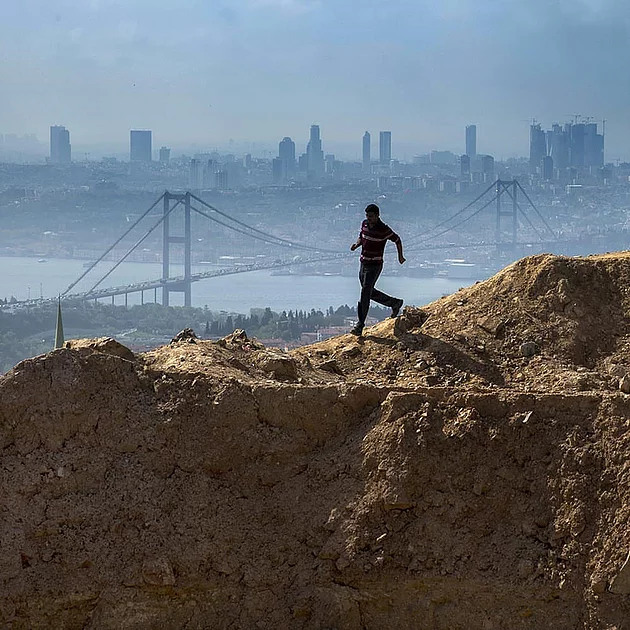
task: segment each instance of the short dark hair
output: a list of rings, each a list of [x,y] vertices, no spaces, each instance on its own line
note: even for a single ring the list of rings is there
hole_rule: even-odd
[[[365,213],[373,213],[377,215],[378,217],[380,214],[380,210],[377,204],[371,203],[365,209]]]

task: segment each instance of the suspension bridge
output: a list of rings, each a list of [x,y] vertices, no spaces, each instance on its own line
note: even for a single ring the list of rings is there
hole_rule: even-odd
[[[143,304],[147,292],[154,301],[169,306],[171,293],[182,293],[185,306],[192,306],[192,283],[220,276],[339,260],[357,255],[348,251],[317,247],[274,235],[242,221],[213,206],[191,192],[175,193],[166,191],[112,244],[95,260],[86,267],[83,273],[61,293],[60,298],[84,301],[125,296],[125,305],[130,294],[139,293]],[[462,248],[494,248],[498,255],[507,252],[515,253],[521,248],[534,243],[547,247],[559,243],[555,233],[517,180],[496,180],[473,200],[422,234],[404,238],[405,251],[418,253],[432,250]],[[192,219],[193,213],[236,234],[261,242],[275,251],[289,250],[289,257],[276,256],[272,262],[268,260],[192,273]],[[120,286],[108,287],[104,283],[116,269],[132,255],[159,227],[162,231],[161,278]],[[449,232],[456,232],[494,205],[494,238],[482,241],[441,244],[435,242]],[[74,290],[80,282],[94,277],[97,265],[112,256],[112,252],[126,240],[157,208],[160,217],[118,259],[106,273],[90,283],[92,288],[79,292]],[[525,228],[530,240],[518,242],[519,229]],[[173,274],[175,252],[179,255],[180,274]],[[183,249],[183,274],[180,268]]]

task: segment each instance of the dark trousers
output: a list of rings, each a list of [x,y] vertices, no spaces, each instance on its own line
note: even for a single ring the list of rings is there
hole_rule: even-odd
[[[383,263],[371,264],[360,263],[359,279],[361,286],[361,295],[357,310],[359,324],[364,325],[368,313],[371,300],[387,307],[392,307],[398,302],[397,298],[388,295],[375,288],[375,284],[379,277],[383,267]]]

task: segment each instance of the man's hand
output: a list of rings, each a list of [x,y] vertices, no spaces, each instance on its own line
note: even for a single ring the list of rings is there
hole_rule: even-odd
[[[350,248],[351,251],[355,251],[359,246],[359,244],[355,242],[355,243],[352,244]]]
[[[401,265],[405,263],[406,261],[405,257],[401,254],[398,256],[398,260]]]

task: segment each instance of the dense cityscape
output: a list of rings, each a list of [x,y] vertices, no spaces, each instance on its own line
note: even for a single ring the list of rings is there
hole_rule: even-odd
[[[279,141],[276,155],[237,154],[214,150],[175,155],[167,145],[155,150],[151,130],[130,130],[128,157],[103,156],[99,159],[72,155],[70,130],[60,125],[51,126],[48,156],[41,156],[41,145],[34,136],[0,135],[0,206],[3,215],[2,252],[9,255],[77,257],[91,259],[117,238],[124,224],[115,218],[136,216],[165,190],[188,190],[247,223],[301,243],[310,243],[313,232],[323,233],[332,247],[342,252],[353,237],[364,204],[376,199],[407,240],[431,238],[432,246],[496,240],[494,207],[466,222],[464,228],[450,227],[433,236],[433,228],[481,194],[496,180],[517,180],[559,239],[613,239],[592,245],[593,249],[621,246],[619,235],[626,232],[630,163],[605,161],[603,132],[591,118],[575,116],[569,123],[553,123],[548,131],[535,119],[530,126],[529,157],[499,160],[478,150],[484,138],[473,123],[462,130],[462,153],[436,149],[406,161],[396,158],[396,139],[389,130],[374,136],[368,131],[356,141],[361,160],[342,160],[327,152],[319,125],[312,125],[303,153],[296,150],[296,142],[287,136]],[[235,234],[200,227],[199,243],[192,255],[198,260],[216,261],[222,256],[250,256],[270,251]],[[525,212],[519,219],[519,240],[534,241]],[[155,259],[157,237],[133,256]],[[455,246],[441,258],[463,258]],[[441,262],[440,258],[425,256],[421,261]],[[464,258],[480,256],[468,252]]]

